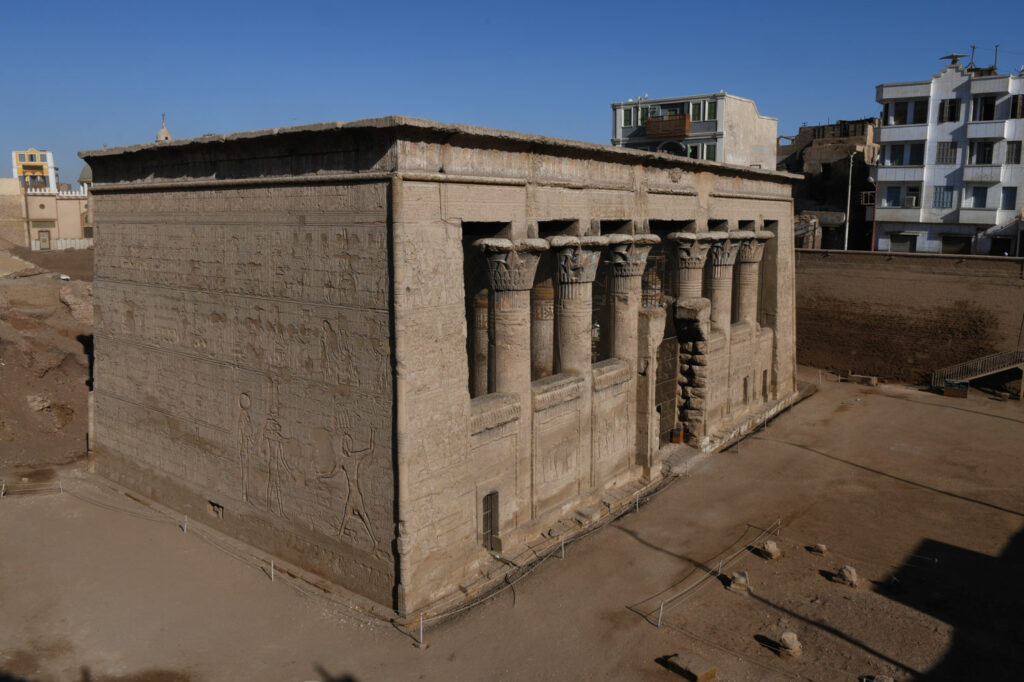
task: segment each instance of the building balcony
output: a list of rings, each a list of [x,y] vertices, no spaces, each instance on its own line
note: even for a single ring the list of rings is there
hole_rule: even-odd
[[[967,137],[972,139],[981,138],[1004,138],[1006,120],[995,120],[993,121],[973,121],[968,124]]]
[[[921,208],[917,207],[904,207],[900,206],[896,207],[881,206],[877,206],[875,210],[875,219],[879,222],[901,222],[916,223],[920,221]]]
[[[904,182],[922,182],[924,177],[924,166],[879,166],[876,171],[877,175],[877,182],[881,183]]]
[[[889,126],[882,127],[877,129],[878,141],[881,144],[892,142],[911,141],[922,141],[927,139],[928,128],[928,124],[916,124]]]
[[[1009,92],[1010,80],[1009,76],[1004,76],[994,77],[985,77],[972,79],[970,85],[970,91],[972,95],[983,94],[1001,94]]]
[[[961,208],[959,214],[959,218],[958,222],[962,224],[979,225],[992,225],[996,224],[997,212],[997,208]]]
[[[646,131],[647,137],[659,139],[666,138],[682,138],[690,135],[691,123],[690,115],[664,115],[657,117],[651,117],[646,120]]]
[[[1000,182],[1001,170],[1001,165],[969,165],[964,168],[964,181],[974,183],[989,183],[994,184]]]

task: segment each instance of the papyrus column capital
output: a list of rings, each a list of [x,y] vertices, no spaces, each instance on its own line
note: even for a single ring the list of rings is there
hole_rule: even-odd
[[[647,257],[652,247],[661,241],[658,236],[649,233],[632,235],[618,234],[608,235],[610,250],[613,279],[613,290],[617,292],[624,291],[634,277],[638,282],[646,267]]]
[[[475,241],[474,245],[482,251],[487,260],[490,287],[496,292],[511,291],[529,291],[533,286],[535,273],[541,252],[549,249],[548,241],[541,239],[531,239],[513,240],[497,238],[486,238]]]
[[[739,262],[744,263],[759,263],[763,255],[765,244],[768,240],[774,237],[773,233],[766,231],[759,231],[755,233],[750,233],[750,237],[742,239],[738,255]]]

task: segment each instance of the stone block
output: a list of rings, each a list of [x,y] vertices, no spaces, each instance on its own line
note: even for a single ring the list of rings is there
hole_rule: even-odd
[[[681,652],[666,657],[662,661],[666,668],[692,682],[714,682],[717,678],[717,671],[713,664],[699,656],[688,652]]]

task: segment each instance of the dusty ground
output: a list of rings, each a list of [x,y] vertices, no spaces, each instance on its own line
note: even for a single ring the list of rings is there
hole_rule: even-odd
[[[250,551],[216,542],[194,525],[184,534],[180,523],[107,488],[75,465],[58,470],[65,491],[0,499],[0,673],[27,679],[192,682],[219,680],[679,679],[657,660],[679,651],[711,661],[723,680],[857,680],[859,676],[888,675],[897,680],[1018,679],[1024,639],[1019,617],[1024,507],[1020,443],[1024,437],[1024,405],[972,392],[968,400],[939,397],[902,386],[865,387],[825,382],[819,392],[773,422],[769,429],[702,463],[630,515],[576,543],[488,602],[447,622],[427,625],[423,650],[401,629],[370,620],[278,573],[274,583]],[[780,516],[783,558],[769,562],[744,548]],[[722,574],[746,569],[754,593],[732,593],[713,575],[722,560]],[[799,660],[784,659],[774,651],[783,631],[797,632],[805,650]],[[855,589],[829,579],[844,563],[854,566],[862,583]],[[829,546],[826,556],[812,555],[803,547],[818,542]],[[661,629],[656,626],[660,602],[684,591],[666,606]]]
[[[0,387],[0,474],[17,475],[21,469],[35,470],[81,458],[85,455],[88,411],[87,401],[92,331],[92,250],[54,252],[38,255],[23,249],[0,249]],[[58,276],[66,270],[84,278],[62,281]],[[39,267],[38,263],[45,263],[52,271]]]

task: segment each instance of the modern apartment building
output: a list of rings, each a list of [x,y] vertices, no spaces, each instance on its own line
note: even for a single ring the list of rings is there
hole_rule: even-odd
[[[878,250],[1007,255],[1021,254],[1022,205],[1024,182],[1021,147],[1024,140],[1024,73],[1013,75],[997,74],[995,67],[979,68],[959,64],[959,55],[949,55],[950,64],[930,80],[878,85],[875,99],[883,106],[878,141],[881,146],[876,177],[875,220],[875,246]]]
[[[612,145],[668,153],[695,158],[774,170],[776,165],[777,118],[761,116],[753,100],[721,93],[657,99],[641,98],[611,104],[613,111]]]
[[[57,191],[56,169],[52,153],[44,150],[37,150],[32,148],[27,150],[12,151],[12,158],[13,176],[19,180],[19,184],[22,189],[31,189]]]

